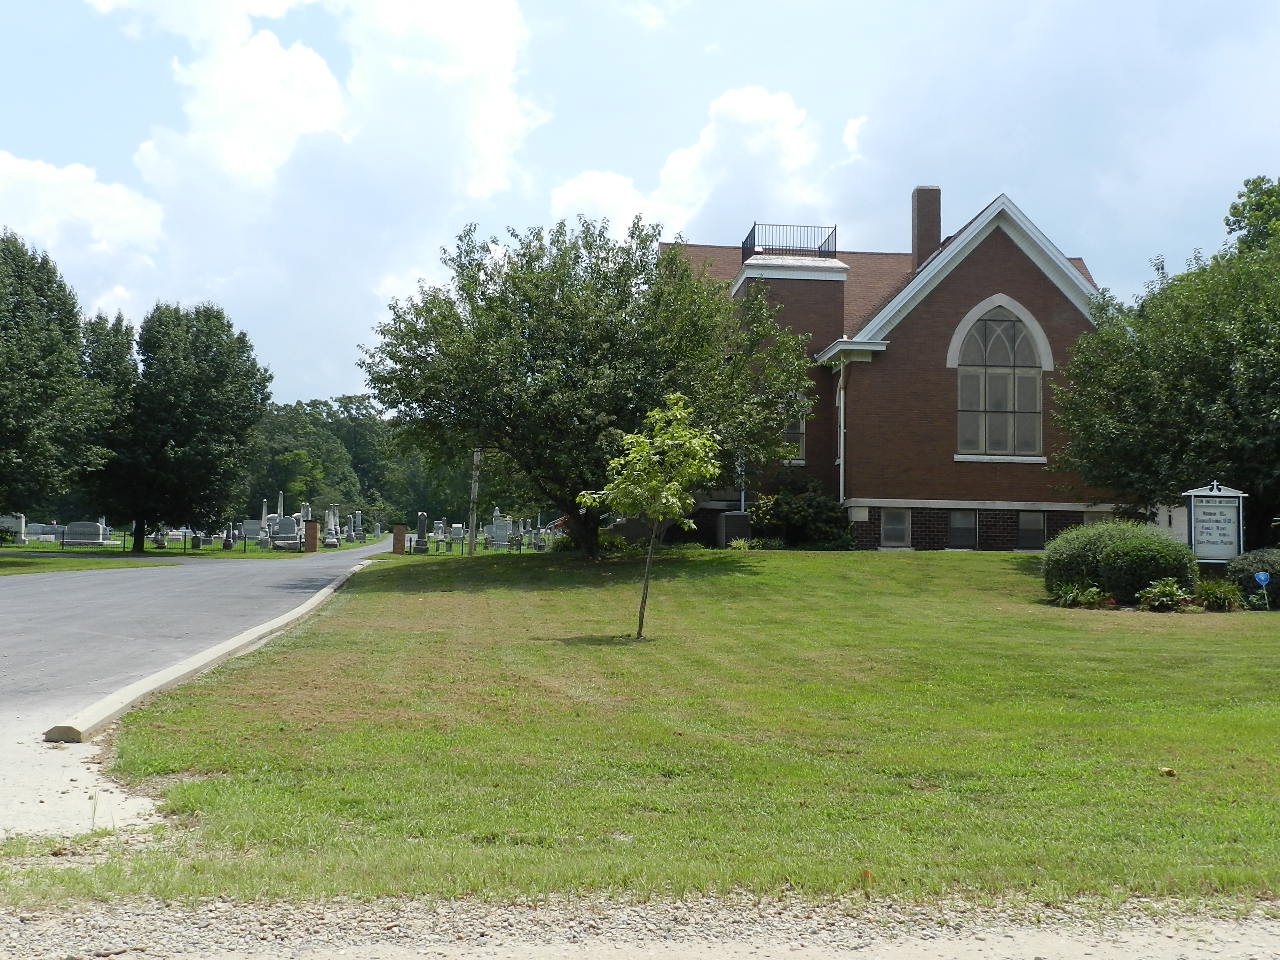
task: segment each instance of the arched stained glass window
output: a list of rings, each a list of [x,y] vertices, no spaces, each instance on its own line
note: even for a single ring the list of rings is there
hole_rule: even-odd
[[[997,456],[1039,456],[1042,451],[1041,363],[1034,343],[1024,323],[1005,307],[996,307],[975,323],[966,336],[960,350],[958,372],[958,453]]]

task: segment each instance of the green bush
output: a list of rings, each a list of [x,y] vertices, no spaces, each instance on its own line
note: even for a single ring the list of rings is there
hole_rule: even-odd
[[[1263,589],[1257,583],[1253,576],[1255,572],[1265,571],[1271,575],[1271,580],[1266,589],[1266,596],[1272,609],[1276,608],[1280,595],[1280,548],[1265,548],[1241,554],[1227,563],[1224,570],[1224,579],[1235,583],[1248,600],[1256,593],[1260,600],[1256,606],[1249,604],[1254,609],[1265,609],[1267,605],[1262,599]]]
[[[1143,530],[1137,522],[1126,520],[1111,520],[1069,528],[1046,543],[1042,565],[1045,586],[1050,595],[1055,595],[1059,586],[1079,584],[1097,585],[1101,583],[1100,560],[1102,552],[1112,544]]]
[[[1174,577],[1167,577],[1153,582],[1145,588],[1137,591],[1136,598],[1140,609],[1152,612],[1175,612],[1191,604],[1192,596]]]
[[[1218,612],[1231,612],[1241,609],[1244,604],[1243,596],[1239,587],[1236,583],[1223,579],[1201,581],[1196,597],[1196,601],[1207,610]]]
[[[1086,582],[1080,583],[1067,583],[1059,584],[1052,593],[1053,599],[1056,605],[1067,608],[1080,607],[1090,609],[1098,609],[1115,602],[1113,598],[1108,597],[1102,589]]]
[[[811,477],[801,475],[787,477],[777,493],[760,495],[749,510],[753,532],[767,538],[780,538],[790,547],[811,544],[828,544],[842,541],[849,534],[846,510]]]
[[[1176,542],[1160,531],[1152,529],[1134,528],[1127,536],[1112,543],[1103,550],[1099,558],[1099,586],[1122,603],[1136,602],[1138,592],[1158,581],[1171,579],[1183,590],[1193,594],[1198,584],[1198,566],[1192,551],[1187,545]]]

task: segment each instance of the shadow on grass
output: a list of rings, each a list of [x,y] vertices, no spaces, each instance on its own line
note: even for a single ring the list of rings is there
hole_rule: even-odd
[[[631,635],[585,635],[570,637],[535,637],[529,638],[535,642],[553,642],[568,646],[593,646],[608,647],[627,646],[650,643],[653,639],[649,637],[638,639]]]
[[[606,557],[595,562],[577,554],[494,555],[460,558],[412,557],[403,562],[369,569],[353,580],[347,589],[371,593],[426,593],[460,591],[478,592],[493,589],[517,589],[527,591],[546,589],[598,588],[619,583],[641,582],[645,556]],[[713,579],[725,576],[759,575],[762,560],[742,551],[707,551],[692,553],[681,551],[663,552],[655,555],[651,577],[654,582]]]
[[[1043,555],[1036,553],[1012,553],[1006,555],[1006,561],[1009,567],[1018,573],[1035,578],[1042,577]]]

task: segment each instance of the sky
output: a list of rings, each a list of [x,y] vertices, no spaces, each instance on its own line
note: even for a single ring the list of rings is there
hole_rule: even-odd
[[[754,221],[838,226],[840,249],[908,251],[912,186],[941,186],[944,234],[953,232],[999,194],[1007,194],[1067,256],[1084,256],[1097,282],[1126,301],[1141,293],[1158,254],[1175,270],[1198,249],[1211,253],[1226,239],[1222,219],[1246,177],[1280,173],[1280,5],[1271,0],[1231,2],[917,2],[696,0],[0,0],[0,57],[8,75],[0,105],[0,223],[54,257],[87,313],[121,311],[136,324],[156,302],[217,302],[251,339],[281,403],[365,391],[359,349],[374,345],[389,302],[448,279],[439,255],[469,222],[490,236],[583,215],[623,227],[637,214],[694,243],[739,244]]]

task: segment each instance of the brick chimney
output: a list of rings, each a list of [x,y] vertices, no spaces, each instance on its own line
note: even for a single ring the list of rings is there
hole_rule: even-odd
[[[941,246],[940,186],[917,186],[912,193],[912,257],[913,269],[917,269]]]

